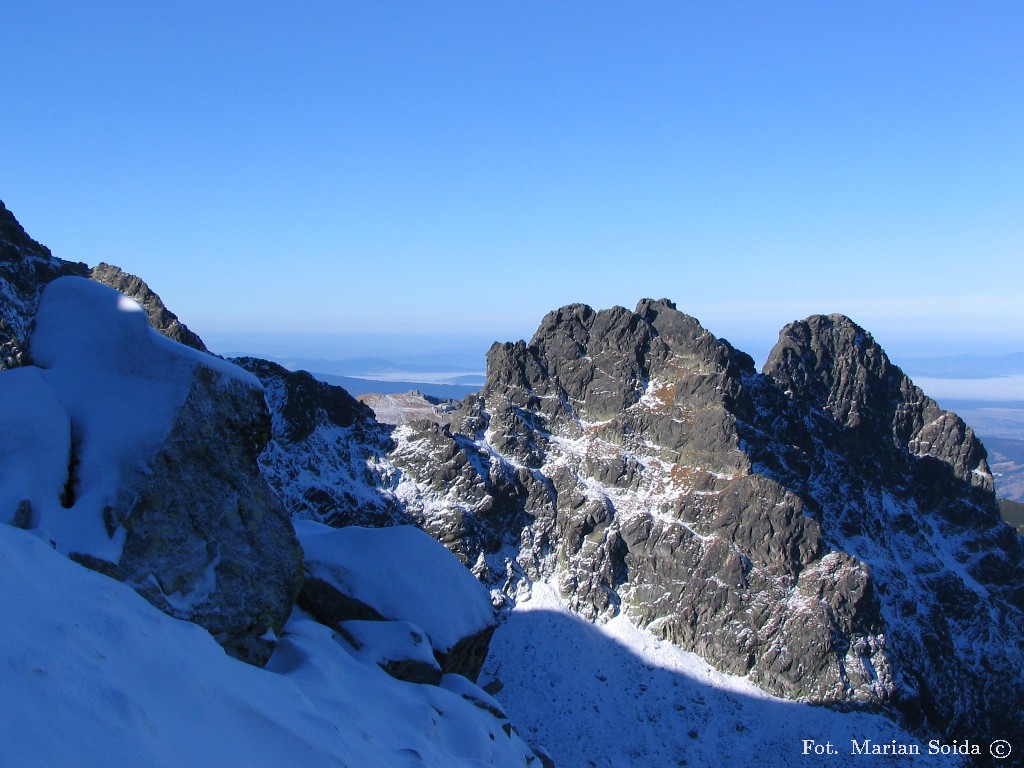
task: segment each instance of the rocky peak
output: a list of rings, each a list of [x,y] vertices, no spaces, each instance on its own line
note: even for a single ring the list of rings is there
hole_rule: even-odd
[[[4,243],[6,248],[15,249],[27,255],[33,255],[39,258],[48,259],[53,258],[48,248],[42,245],[29,236],[11,211],[0,200],[0,243]]]
[[[948,468],[955,478],[989,492],[994,488],[984,448],[973,432],[958,416],[941,408],[919,388],[892,362],[870,334],[847,317],[833,314],[828,316],[816,315],[788,325],[780,332],[779,341],[770,354],[764,370],[793,400],[827,416],[847,446],[890,446],[903,453],[920,458],[932,458]]]
[[[913,721],[959,737],[1009,728],[1010,702],[1024,686],[1018,678],[998,698],[987,693],[986,668],[1014,668],[1021,660],[1023,555],[1020,540],[998,519],[983,447],[958,417],[941,409],[906,377],[868,333],[843,316],[814,316],[786,327],[762,375],[750,359],[665,300],[644,299],[633,313],[621,307],[599,310],[573,303],[546,315],[531,340],[493,345],[488,355],[488,381],[479,398],[469,400],[449,431],[408,426],[396,432],[395,462],[416,484],[426,528],[461,555],[507,594],[516,578],[554,578],[570,607],[597,620],[623,610],[637,623],[778,694],[812,701],[897,708]],[[954,653],[953,645],[981,635],[999,639],[977,654]],[[513,563],[501,562],[512,541],[518,549]]]
[[[43,287],[54,279],[63,276],[86,276],[89,270],[85,264],[70,262],[54,257],[48,249],[30,237],[12,214],[0,200],[0,370],[21,365],[25,360],[25,348],[30,323],[35,314]]]
[[[177,316],[166,307],[160,297],[140,278],[124,271],[116,266],[102,262],[90,270],[89,276],[94,280],[104,284],[136,300],[146,312],[151,326],[159,332],[172,339],[200,351],[207,352],[208,350],[202,340],[186,326],[180,322]]]
[[[779,340],[769,357],[763,372],[778,382],[792,397],[809,402],[829,414],[842,429],[877,431],[882,427],[878,406],[899,400],[904,387],[910,385],[900,369],[891,364],[886,354],[869,333],[845,316],[834,314],[829,316],[817,315],[787,325],[780,333]]]
[[[666,299],[655,300],[643,299],[637,305],[636,312],[652,329],[655,335],[660,338],[673,353],[691,355],[702,359],[709,363],[713,362],[722,365],[734,358],[746,374],[748,367],[752,373],[753,363],[749,356],[737,351],[726,342],[716,337],[701,325],[697,319],[678,311],[674,303]]]
[[[639,358],[650,339],[650,330],[642,320],[621,307],[596,312],[583,304],[572,304],[546,315],[528,346],[521,342],[514,344],[495,344],[488,353],[488,374],[484,396],[502,393],[518,405],[538,409],[553,417],[564,411],[592,418],[598,418],[619,412],[640,397],[637,390],[646,373]]]
[[[500,396],[517,406],[538,410],[553,418],[564,412],[591,422],[617,417],[637,404],[649,389],[652,380],[686,374],[688,380],[683,392],[662,392],[662,396],[679,399],[702,392],[712,399],[735,394],[741,378],[754,373],[752,360],[703,328],[697,320],[678,311],[670,301],[643,299],[634,313],[622,307],[596,311],[583,304],[568,305],[545,316],[528,346],[523,342],[496,344],[489,350],[487,383],[482,393],[485,398]],[[720,389],[725,379],[734,380],[725,390]]]

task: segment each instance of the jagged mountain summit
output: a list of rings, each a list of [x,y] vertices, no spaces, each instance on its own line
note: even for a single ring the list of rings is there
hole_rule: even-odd
[[[644,300],[634,311],[570,305],[546,316],[531,342],[495,344],[489,352],[487,386],[452,412],[387,428],[363,414],[340,421],[321,408],[315,429],[279,426],[263,462],[268,479],[291,508],[338,525],[367,519],[413,521],[444,543],[511,605],[533,581],[552,579],[572,610],[599,621],[623,612],[640,625],[783,697],[890,712],[923,731],[964,739],[1019,732],[1015,709],[1022,690],[1022,542],[999,518],[983,447],[965,423],[920,392],[865,331],[844,316],[817,316],[785,327],[763,373],[755,371],[752,360],[664,301]],[[279,415],[294,398],[282,383],[303,375],[256,366]],[[309,494],[309,477],[325,491]]]
[[[431,424],[398,427],[390,460],[419,491],[407,508],[434,535],[508,592],[514,579],[555,578],[566,601],[581,614],[599,619],[623,611],[642,626],[781,696],[847,706],[884,707],[916,725],[963,738],[1020,732],[1015,708],[1024,691],[1021,675],[1024,597],[1021,540],[999,517],[983,446],[957,415],[942,410],[893,365],[868,333],[843,316],[813,317],[784,329],[763,373],[756,372],[750,357],[718,339],[667,301],[644,300],[634,311],[570,305],[546,316],[531,341],[494,345],[488,355],[488,383],[447,428]]]

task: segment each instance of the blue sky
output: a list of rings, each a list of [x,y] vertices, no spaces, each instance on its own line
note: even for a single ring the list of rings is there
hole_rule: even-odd
[[[1024,45],[1024,4],[1007,2],[796,3],[410,2],[14,2],[5,3],[0,66],[0,196],[32,234],[67,259],[113,262],[147,280],[191,327],[213,342],[273,331],[309,343],[374,332],[490,340],[529,337],[545,312],[571,302],[632,307],[639,298],[667,296],[717,334],[760,356],[784,323],[817,312],[846,312],[897,355],[1024,351]]]

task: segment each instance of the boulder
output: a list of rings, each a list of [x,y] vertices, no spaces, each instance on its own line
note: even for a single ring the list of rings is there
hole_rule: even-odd
[[[385,620],[410,622],[423,629],[444,674],[457,673],[475,681],[480,673],[496,623],[487,589],[450,552],[424,532],[410,525],[375,529],[352,527],[336,529],[310,521],[298,521],[295,528],[305,553],[305,587],[300,596],[300,605],[330,627],[349,620]]]
[[[42,295],[28,350],[35,365],[0,373],[9,426],[0,455],[0,517],[33,529],[63,553],[99,571],[121,578],[162,610],[206,627],[229,653],[252,663],[264,664],[289,613],[301,580],[301,552],[284,510],[259,473],[257,459],[268,438],[270,421],[258,380],[237,367],[174,342],[152,330],[140,305],[111,289],[83,278],[63,277],[48,284]]]

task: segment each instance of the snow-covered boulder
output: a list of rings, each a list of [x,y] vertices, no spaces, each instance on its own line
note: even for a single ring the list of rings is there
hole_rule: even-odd
[[[429,641],[423,630],[413,623],[404,621],[380,621],[350,620],[339,622],[336,626],[356,657],[366,662],[375,664],[395,678],[414,683],[437,685],[441,682],[442,673]]]
[[[259,473],[256,460],[269,435],[269,418],[259,382],[250,374],[219,359],[173,342],[151,329],[140,305],[109,288],[83,278],[65,277],[51,282],[43,292],[28,349],[33,365],[0,373],[0,396],[4,405],[0,423],[0,519],[31,529],[65,555],[126,582],[166,613],[202,624],[233,656],[263,664],[272,650],[274,638],[287,619],[301,580],[301,552],[284,510]]]
[[[410,525],[376,529],[353,527],[337,529],[310,521],[298,521],[295,528],[305,553],[305,582],[299,602],[321,621],[331,627],[348,620],[386,620],[411,622],[425,631],[443,672],[460,674],[474,681],[480,673],[496,623],[487,589],[448,550],[424,532]]]

